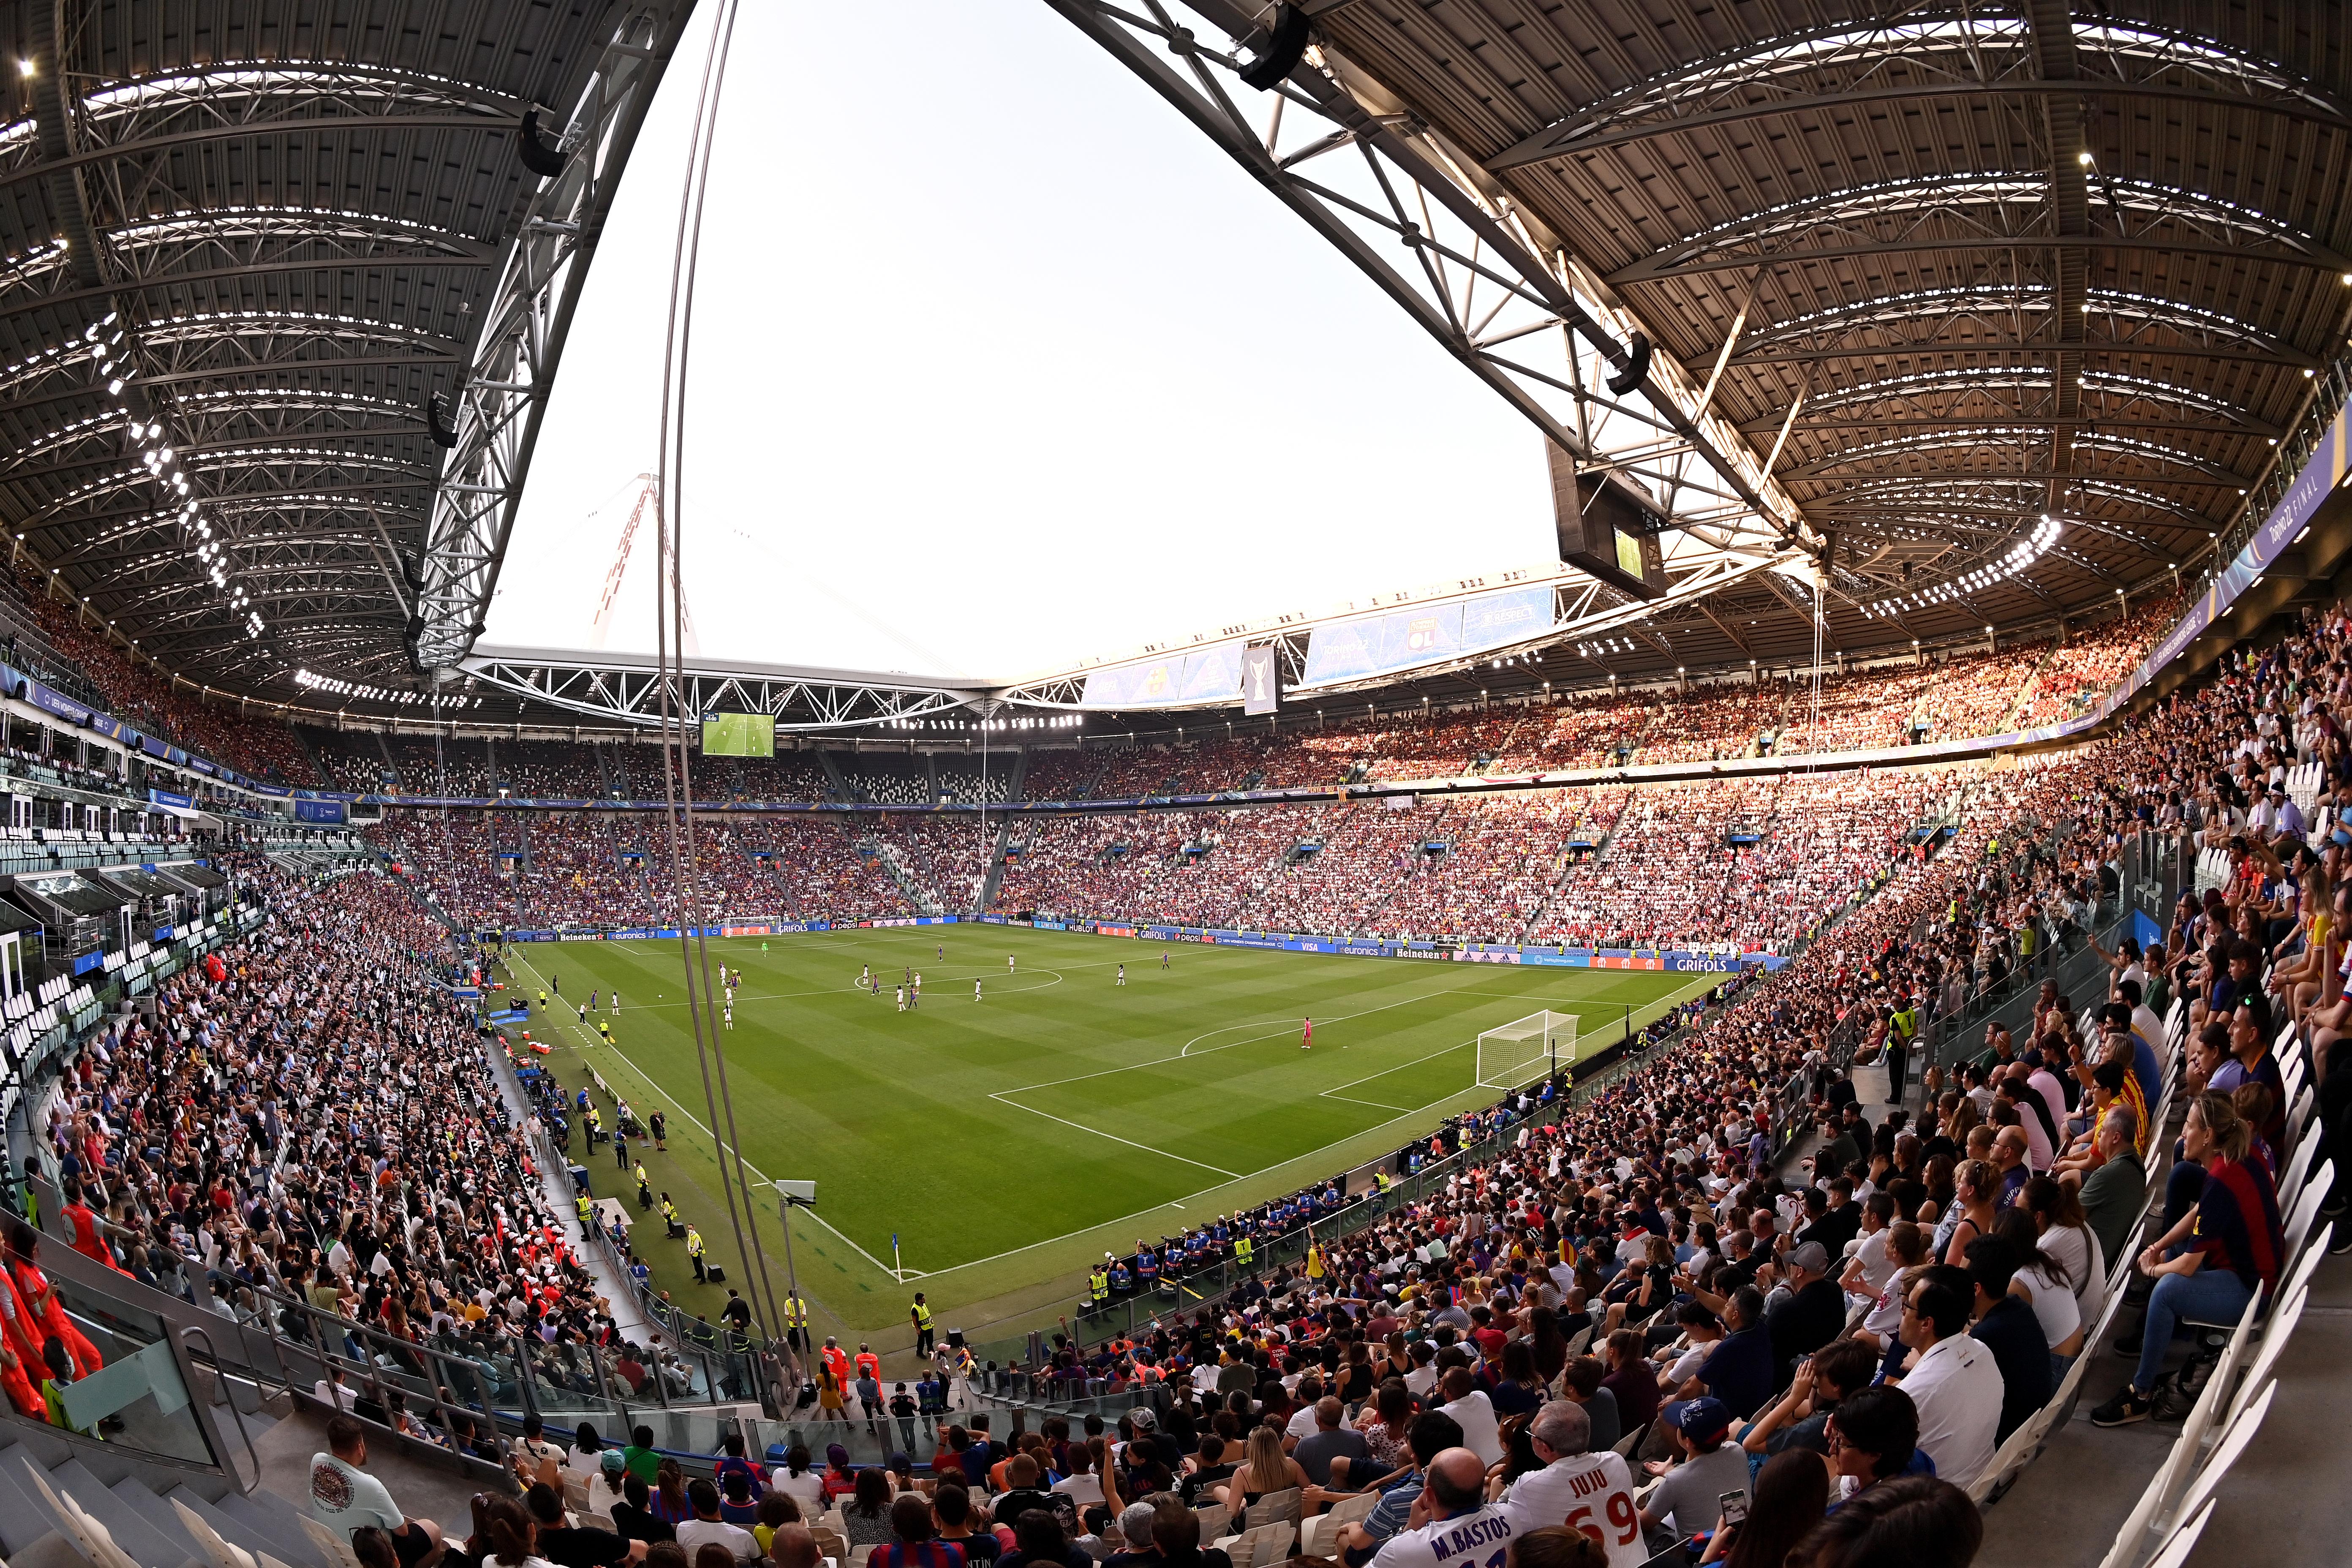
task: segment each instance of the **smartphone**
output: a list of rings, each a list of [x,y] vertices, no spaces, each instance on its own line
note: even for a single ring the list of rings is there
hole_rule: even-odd
[[[1749,1509],[1748,1495],[1744,1490],[1733,1490],[1719,1494],[1718,1502],[1722,1528],[1730,1529],[1744,1522]]]

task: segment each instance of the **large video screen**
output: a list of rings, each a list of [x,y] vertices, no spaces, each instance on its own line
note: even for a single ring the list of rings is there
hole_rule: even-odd
[[[707,756],[772,757],[774,753],[774,718],[770,714],[708,714],[703,721],[702,752]]]
[[[1317,628],[1310,637],[1303,684],[1308,686],[1359,679],[1434,663],[1535,637],[1552,625],[1552,588],[1546,586],[1509,589],[1454,602],[1360,617]]]

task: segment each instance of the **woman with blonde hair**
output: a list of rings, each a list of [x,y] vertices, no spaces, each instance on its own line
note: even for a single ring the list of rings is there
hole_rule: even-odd
[[[1247,1527],[1243,1522],[1245,1510],[1266,1494],[1294,1488],[1304,1489],[1308,1483],[1303,1468],[1282,1449],[1282,1433],[1272,1425],[1261,1424],[1249,1430],[1244,1462],[1225,1484],[1212,1489],[1217,1500],[1226,1504],[1233,1517],[1232,1531],[1238,1531]]]

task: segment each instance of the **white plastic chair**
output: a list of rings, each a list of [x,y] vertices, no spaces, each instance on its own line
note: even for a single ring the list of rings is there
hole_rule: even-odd
[[[2293,1137],[2293,1126],[2291,1121],[2288,1146],[2294,1151],[2279,1182],[2277,1189],[2278,1200],[2283,1209],[2291,1211],[2307,1176],[2321,1140],[2315,1137],[2305,1139],[2298,1143]],[[2307,1103],[2311,1093],[2306,1089],[2305,1099]]]
[[[2288,1121],[2285,1142],[2285,1147],[2300,1150],[2307,1125],[2315,1103],[2315,1086],[2306,1085],[2294,1100]]]
[[[2150,1563],[2147,1568],[2182,1568],[2219,1503],[2210,1501],[2193,1519],[2175,1531]]]
[[[2300,1194],[2284,1227],[2284,1260],[2299,1260],[2303,1246],[2312,1230],[2319,1207],[2334,1184],[2335,1173],[2332,1161],[2322,1161]]]
[[[2249,1444],[2267,1415],[2278,1385],[2274,1379],[2232,1421],[2210,1456],[2197,1471],[2173,1513],[2174,1518],[2192,1517],[2206,1505],[2223,1479]]]
[[[2253,1394],[2269,1381],[2276,1363],[2298,1323],[2309,1295],[2305,1288],[2294,1290],[2272,1315],[2260,1347],[2225,1415],[2225,1422],[2234,1422],[2251,1400]]]

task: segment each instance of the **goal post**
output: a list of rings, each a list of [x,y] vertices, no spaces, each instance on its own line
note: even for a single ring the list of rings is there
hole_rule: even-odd
[[[1481,1033],[1476,1037],[1476,1085],[1481,1088],[1512,1090],[1541,1079],[1555,1068],[1573,1067],[1578,1016],[1546,1010]]]

